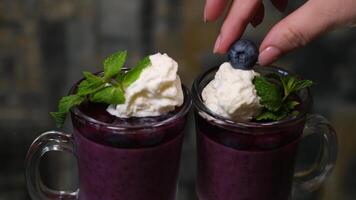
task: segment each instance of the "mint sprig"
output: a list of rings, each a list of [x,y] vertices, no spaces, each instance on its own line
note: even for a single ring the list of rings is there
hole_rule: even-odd
[[[313,82],[309,80],[300,80],[295,76],[290,75],[286,76],[280,76],[274,73],[271,77],[275,79],[279,84],[266,78],[262,76],[256,76],[253,81],[257,94],[260,98],[260,102],[263,107],[261,112],[255,119],[259,121],[277,121],[285,118],[291,115],[296,115],[299,113],[293,109],[300,103],[291,97],[296,92],[308,87],[312,86]]]
[[[95,75],[90,72],[83,72],[84,80],[78,85],[76,93],[71,95],[62,97],[58,105],[58,111],[50,113],[58,128],[62,127],[69,111],[73,107],[79,105],[86,100],[97,103],[114,104],[123,104],[125,101],[125,89],[139,78],[140,74],[146,67],[150,65],[150,61],[149,57],[146,57],[142,60],[134,67],[126,73],[121,71],[127,56],[127,51],[119,51],[106,58],[103,63],[104,69],[103,76]]]

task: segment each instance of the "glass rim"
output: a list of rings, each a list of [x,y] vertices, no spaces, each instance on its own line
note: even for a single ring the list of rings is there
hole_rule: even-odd
[[[113,124],[100,121],[95,119],[84,113],[76,106],[72,107],[70,110],[71,113],[87,122],[100,126],[104,126],[105,128],[115,130],[136,129],[154,128],[162,126],[171,123],[180,118],[186,115],[189,111],[192,104],[190,91],[189,90],[185,85],[181,84],[182,86],[183,93],[184,97],[184,101],[182,105],[178,107],[175,109],[179,108],[179,111],[177,113],[170,117],[157,122],[152,122],[141,125],[118,124]],[[73,85],[69,91],[69,94],[73,94],[76,88],[76,86],[85,78],[82,78]],[[100,71],[93,74],[101,74],[104,72]],[[129,68],[124,67],[123,70],[128,70]]]
[[[294,117],[272,122],[250,122],[252,121],[244,122],[236,122],[224,117],[218,115],[206,107],[201,96],[201,92],[199,88],[200,83],[206,78],[206,76],[219,68],[219,66],[215,66],[207,70],[199,75],[194,81],[192,87],[192,99],[195,109],[197,109],[198,114],[201,115],[200,111],[209,117],[213,118],[214,124],[227,126],[233,128],[237,128],[241,129],[252,128],[262,129],[269,128],[276,128],[288,126],[291,124],[300,122],[300,121],[305,119],[308,112],[308,108],[310,108],[312,101],[311,93],[309,88],[305,89],[307,96],[306,100],[302,102],[306,104],[305,108],[300,111],[297,116]],[[273,66],[267,66],[267,67],[256,64],[254,68],[258,73],[258,69],[266,70],[280,74],[285,75],[292,74],[296,74],[289,71],[279,67]]]

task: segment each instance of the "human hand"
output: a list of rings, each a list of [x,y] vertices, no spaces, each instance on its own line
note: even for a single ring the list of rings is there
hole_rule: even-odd
[[[356,0],[310,0],[276,24],[269,32],[261,44],[259,50],[260,54],[258,60],[261,65],[266,65],[270,64],[283,54],[306,44],[321,34],[333,29],[338,26],[352,25],[356,25]],[[264,15],[264,8],[262,0],[233,0],[230,8],[222,26],[214,47],[214,53],[226,53],[230,46],[236,39],[240,38],[246,27],[250,22],[254,27],[262,22]],[[223,13],[225,8],[228,4],[228,0],[206,0],[204,15],[204,21],[214,21]],[[270,0],[279,11],[284,11],[287,5],[287,0]]]

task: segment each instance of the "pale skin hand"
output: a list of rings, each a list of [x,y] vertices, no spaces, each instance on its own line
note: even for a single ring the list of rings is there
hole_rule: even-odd
[[[296,48],[301,47],[320,35],[333,29],[339,26],[350,26],[356,24],[356,0],[310,0],[283,19],[272,28],[264,39],[259,48],[260,53],[258,60],[261,65],[269,65],[282,55]],[[222,26],[214,47],[214,53],[226,53],[230,46],[236,39],[240,38],[246,27],[250,22],[254,27],[262,22],[264,14],[264,8],[262,0],[232,0],[230,8]],[[204,21],[215,21],[224,11],[229,4],[229,0],[206,0],[204,15]],[[284,11],[287,5],[287,0],[270,0],[279,11]]]

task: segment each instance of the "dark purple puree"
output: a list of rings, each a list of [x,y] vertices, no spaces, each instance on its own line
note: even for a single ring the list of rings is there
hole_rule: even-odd
[[[200,200],[288,200],[290,195],[293,177],[295,158],[299,140],[301,134],[304,126],[304,120],[298,120],[285,126],[279,126],[271,128],[263,127],[227,128],[227,127],[208,120],[195,112],[196,126],[197,132],[198,160],[197,192]],[[300,105],[298,109],[302,109],[303,105]]]
[[[177,114],[181,108],[178,108],[174,111],[159,117],[126,118],[118,118],[106,112],[107,105],[90,103],[85,103],[78,108],[85,114],[96,120],[106,123],[106,125],[98,125],[98,123],[91,123],[83,119],[72,113],[72,118],[74,129],[74,134],[76,145],[76,154],[78,158],[80,185],[79,200],[97,200],[101,199],[114,200],[174,200],[176,194],[177,180],[183,134],[183,130],[186,118],[182,117],[164,125],[156,127],[154,125]],[[126,126],[126,129],[122,129],[108,128],[109,125],[116,126]],[[147,125],[147,127],[139,129],[134,127],[137,126]]]
[[[77,128],[81,130],[81,133],[88,138],[104,145],[123,148],[140,148],[156,146],[156,145],[164,143],[176,137],[182,131],[185,121],[184,119],[177,120],[166,125],[155,128],[153,125],[161,122],[172,117],[180,111],[181,107],[175,109],[175,110],[163,115],[155,117],[141,117],[121,118],[111,115],[105,110],[109,105],[86,102],[78,108],[85,114],[98,121],[114,126],[116,125],[130,127],[125,130],[120,130],[118,129],[114,131],[103,126],[101,126],[99,130],[92,124],[77,124]],[[134,126],[141,126],[144,125],[148,126],[148,128],[142,129],[135,129]]]

